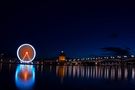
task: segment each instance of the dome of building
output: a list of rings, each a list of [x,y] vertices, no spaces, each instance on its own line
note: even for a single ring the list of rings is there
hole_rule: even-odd
[[[60,51],[62,52],[60,53],[58,61],[60,62],[64,62],[66,59],[66,53],[65,55],[64,51]]]

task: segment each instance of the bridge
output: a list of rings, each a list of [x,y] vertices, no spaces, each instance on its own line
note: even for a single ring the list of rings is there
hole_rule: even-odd
[[[121,56],[111,57],[113,56],[107,57],[102,57],[86,58],[80,58],[82,59],[77,58],[67,59],[63,62],[59,62],[59,61],[54,59],[52,60],[42,60],[44,59],[40,60],[35,60],[31,63],[28,64],[36,64],[41,65],[39,64],[44,65],[135,65],[135,56],[133,55],[129,56]],[[21,63],[16,59],[0,59],[0,63]]]
[[[76,58],[72,59],[67,59],[63,62],[59,62],[58,60],[44,60],[42,63],[42,64],[51,65],[126,65],[135,64],[135,59],[134,55],[130,55],[132,56],[124,56],[110,57],[104,57],[90,58],[84,58],[80,59]],[[39,63],[40,65],[40,62],[38,62]]]

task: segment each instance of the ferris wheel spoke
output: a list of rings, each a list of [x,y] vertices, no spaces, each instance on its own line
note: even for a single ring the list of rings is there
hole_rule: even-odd
[[[23,61],[26,57],[30,60],[31,60],[29,54],[26,52],[23,58]]]

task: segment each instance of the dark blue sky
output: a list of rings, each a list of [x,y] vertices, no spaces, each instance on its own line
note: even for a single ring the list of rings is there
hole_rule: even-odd
[[[30,43],[36,48],[38,56],[48,57],[55,56],[59,54],[61,50],[65,51],[68,56],[75,57],[83,57],[91,55],[102,55],[100,48],[109,47],[117,47],[126,48],[128,47],[134,50],[135,48],[135,9],[133,3],[123,2],[101,2],[97,1],[93,2],[87,2],[83,0],[73,1],[56,1],[58,0],[52,1],[53,0],[45,1],[30,1],[26,0],[20,1],[21,0],[13,1],[4,1],[0,3],[0,38],[1,46],[0,50],[3,51],[3,50],[16,55],[16,51],[19,46],[24,43]]]

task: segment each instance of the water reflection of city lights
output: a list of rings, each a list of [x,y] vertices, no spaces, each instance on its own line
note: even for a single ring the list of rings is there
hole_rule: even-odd
[[[56,72],[57,76],[61,77],[63,79],[65,77],[81,78],[97,79],[104,79],[117,80],[115,79],[120,80],[124,79],[126,80],[129,78],[127,77],[132,77],[132,79],[135,79],[135,68],[129,69],[131,68],[126,67],[114,66],[57,66],[56,68]],[[130,75],[132,76],[129,76]]]
[[[34,65],[18,65],[16,71],[15,76],[15,80],[16,86],[20,89],[24,89],[24,90],[32,88],[34,84],[35,80],[35,70],[33,66]]]

